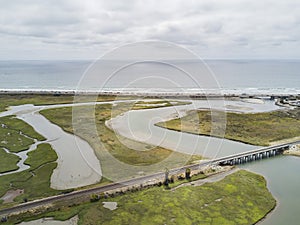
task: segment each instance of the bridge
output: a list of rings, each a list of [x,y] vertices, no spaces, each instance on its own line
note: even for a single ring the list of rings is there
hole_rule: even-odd
[[[290,143],[273,146],[260,148],[258,149],[248,151],[227,156],[214,159],[210,160],[209,162],[210,164],[227,165],[235,165],[249,162],[262,159],[271,157],[282,154],[284,151],[289,150],[291,146],[295,145],[300,144],[300,141],[296,141],[294,142],[290,142]]]
[[[9,208],[0,209],[0,220],[2,216],[7,216],[11,214],[21,212],[25,212],[29,210],[34,208],[39,207],[59,201],[65,201],[80,197],[89,196],[92,194],[96,194],[120,188],[125,187],[144,184],[148,181],[152,179],[164,179],[165,173],[163,172],[158,172],[158,173],[146,175],[141,177],[134,178],[129,180],[118,183],[114,183],[103,186],[90,188],[76,191],[69,193],[64,194],[45,198],[32,201],[9,207]],[[196,170],[203,166],[214,165],[234,165],[248,162],[274,156],[281,154],[292,146],[300,143],[300,141],[274,146],[262,148],[218,158],[214,159],[198,164],[188,165],[178,168],[170,169],[170,173],[184,173],[187,168],[194,170]]]

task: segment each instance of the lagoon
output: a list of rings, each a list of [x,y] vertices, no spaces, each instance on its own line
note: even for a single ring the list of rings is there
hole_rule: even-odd
[[[191,105],[187,106],[180,106],[147,110],[130,111],[122,115],[112,119],[109,124],[116,132],[129,138],[140,140],[150,144],[156,144],[168,148],[175,149],[182,152],[191,153],[195,152],[211,158],[218,157],[254,149],[258,147],[233,141],[201,136],[173,131],[161,128],[154,125],[155,123],[169,119],[181,113],[181,117],[186,110],[195,108]],[[300,161],[299,157],[282,155],[280,156],[253,162],[238,167],[263,175],[267,181],[268,188],[277,200],[277,206],[266,218],[258,223],[260,225],[280,225],[284,224],[295,225],[299,224],[300,218],[299,210],[300,202],[298,197],[300,188],[300,183],[298,171],[300,167]],[[250,102],[232,101],[225,101],[225,104],[217,100],[212,100],[209,105],[206,101],[194,101],[196,108],[208,108],[220,109],[227,105],[234,106],[234,111],[260,112],[278,110],[273,101],[264,101],[263,104],[255,104]]]

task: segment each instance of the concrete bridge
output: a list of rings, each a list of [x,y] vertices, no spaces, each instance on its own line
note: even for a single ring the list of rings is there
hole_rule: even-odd
[[[235,165],[249,162],[262,159],[271,157],[282,154],[284,151],[288,150],[294,145],[300,144],[300,141],[296,141],[290,143],[273,146],[261,148],[244,152],[231,155],[215,159],[209,161],[210,164],[227,165]]]

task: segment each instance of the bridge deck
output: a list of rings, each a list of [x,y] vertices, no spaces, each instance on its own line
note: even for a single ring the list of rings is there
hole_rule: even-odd
[[[296,142],[292,142],[284,144],[273,146],[265,147],[248,151],[240,153],[234,154],[227,156],[214,159],[213,159],[209,161],[211,164],[223,162],[245,157],[250,156],[257,154],[265,153],[270,151],[274,151],[282,150],[282,153],[285,149],[286,151],[291,145],[295,145],[300,143],[300,141],[294,141]]]

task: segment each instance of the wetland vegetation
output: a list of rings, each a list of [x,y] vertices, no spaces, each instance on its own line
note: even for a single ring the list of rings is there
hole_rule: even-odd
[[[19,189],[24,190],[25,193],[15,198],[16,203],[34,199],[53,195],[58,192],[50,188],[50,179],[52,172],[57,166],[56,160],[57,156],[55,152],[49,144],[45,143],[40,143],[36,149],[28,153],[28,157],[23,164],[30,165],[29,169],[17,173],[9,174],[0,176],[0,196],[2,196],[9,190],[15,190]],[[12,153],[18,153],[29,149],[29,147],[37,141],[43,141],[46,139],[36,132],[30,125],[19,119],[13,116],[8,116],[4,117],[0,117],[0,136],[1,140],[0,147],[3,149],[0,149],[0,172],[4,173],[5,172],[17,170],[18,168],[17,164],[20,160],[20,158]],[[3,148],[7,149],[5,152]]]
[[[76,204],[69,206],[58,203],[52,212],[33,216],[29,213],[9,218],[8,224],[45,217],[53,217],[58,220],[66,220],[76,215],[79,215],[79,224],[158,224],[162,223],[185,224],[199,223],[204,224],[253,224],[260,220],[275,207],[276,202],[266,187],[266,182],[262,176],[242,170],[228,176],[219,182],[207,183],[201,186],[177,186],[187,181],[179,181],[171,186],[178,187],[174,190],[166,190],[162,187],[154,187],[105,199],[105,201],[117,202],[118,208],[112,211],[103,207],[102,201]],[[43,110],[41,114],[70,133],[82,134],[80,136],[91,144],[100,159],[102,149],[108,150],[117,159],[130,165],[150,165],[162,161],[171,154],[175,154],[175,158],[180,160],[173,162],[174,167],[186,159],[186,164],[202,158],[198,156],[190,156],[159,147],[149,145],[118,136],[115,132],[107,127],[105,122],[114,116],[119,115],[129,110],[134,110],[170,106],[174,104],[188,104],[186,103],[169,103],[165,101],[139,101],[134,104],[128,103],[106,104],[91,106],[76,106],[79,120],[72,120],[72,107],[66,107]],[[56,161],[57,155],[49,144],[43,143],[38,145],[36,150],[29,153],[25,164],[30,165],[30,169],[14,174],[0,176],[0,196],[4,195],[8,190],[24,190],[24,194],[16,197],[14,202],[22,202],[58,194],[62,191],[50,189],[50,179],[53,171],[57,165]],[[1,146],[13,152],[25,151],[36,139],[40,141],[45,140],[42,136],[35,132],[33,128],[24,122],[12,116],[0,118],[0,124],[5,124],[0,129],[0,134],[4,141]],[[247,126],[262,127],[270,129],[263,120],[272,120],[278,127],[280,123],[287,122],[289,126],[299,123],[298,114],[282,112],[271,112],[269,116],[252,114],[254,115],[230,113],[227,121],[232,128],[231,135],[238,129],[237,124],[246,122]],[[201,129],[209,133],[209,113],[204,111],[192,111],[187,114],[186,123],[199,130],[199,126],[192,124],[192,118],[196,116],[198,121],[202,121],[204,125]],[[37,101],[41,97],[33,96],[36,105],[63,103],[71,103],[69,97],[58,100],[51,97],[48,103]],[[17,99],[13,104],[20,104],[31,103],[30,97]],[[142,144],[146,149],[142,151],[131,150],[130,146],[137,146]],[[114,165],[104,164],[103,170],[115,171]],[[96,127],[98,136],[91,132],[90,127],[93,123]],[[166,121],[166,125],[174,124],[178,126],[178,120]],[[267,141],[257,140],[250,141],[266,145]],[[5,208],[15,203],[0,204],[0,208]],[[10,154],[5,152],[0,152],[7,159]],[[122,171],[119,176],[125,176],[128,171]],[[11,161],[14,166],[17,159],[13,157]],[[200,175],[194,179],[202,179],[206,175]],[[251,121],[253,115],[257,116],[255,122]],[[297,128],[292,129],[293,134],[298,132]],[[98,145],[97,139],[100,138],[102,145]],[[9,166],[3,164],[4,169],[8,170]],[[292,134],[287,132],[282,134],[288,136]],[[130,145],[122,145],[124,140]],[[107,183],[110,182],[104,178],[102,182]],[[268,141],[276,139],[273,135]],[[250,127],[244,129],[250,132]],[[235,139],[229,136],[224,138]],[[250,135],[245,131],[244,135]]]
[[[286,111],[277,111],[258,113],[242,113],[226,112],[226,118],[223,112],[215,111],[213,118],[211,112],[207,110],[197,110],[189,111],[185,117],[173,119],[165,122],[158,123],[155,125],[173,130],[195,134],[219,137],[223,138],[224,132],[225,130],[225,136],[224,138],[260,146],[268,146],[270,143],[281,140],[300,136],[300,112],[299,108],[294,110]],[[224,126],[224,121],[226,121],[226,126]]]
[[[220,181],[212,183],[207,183],[200,186],[186,186],[180,187],[175,190],[165,190],[164,187],[154,187],[123,195],[101,199],[97,202],[85,203],[68,207],[60,205],[56,205],[56,210],[33,217],[27,214],[28,218],[24,220],[45,217],[52,217],[57,220],[66,220],[76,215],[79,216],[78,224],[137,224],[143,224],[147,225],[154,224],[200,224],[247,225],[253,224],[260,220],[270,211],[275,207],[276,202],[266,187],[266,182],[262,176],[241,170],[226,177]],[[102,201],[109,202],[116,202],[118,206],[114,211],[103,207]],[[10,218],[9,223],[18,222],[25,219],[17,216]]]
[[[56,162],[57,156],[55,152],[49,144],[39,144],[37,149],[29,153],[28,157],[25,163],[31,167],[24,171],[16,173],[0,176],[0,196],[2,196],[9,190],[14,190],[19,189],[24,190],[24,194],[19,196],[14,199],[15,202],[22,202],[32,200],[39,198],[50,196],[60,192],[51,188],[50,187],[50,178],[52,174],[52,171],[56,168],[57,164]],[[2,205],[6,207],[8,205]]]
[[[105,151],[109,151],[109,154],[118,160],[124,163],[135,166],[146,165],[152,165],[160,162],[167,158],[172,154],[173,161],[170,164],[174,167],[182,165],[182,162],[189,164],[196,160],[200,160],[202,156],[196,155],[193,156],[172,151],[158,146],[154,146],[135,141],[118,135],[106,126],[105,122],[113,116],[118,115],[136,107],[138,109],[153,108],[153,103],[148,106],[142,105],[134,106],[129,103],[119,103],[116,105],[108,104],[104,104],[92,106],[85,106],[67,107],[43,110],[44,111],[39,112],[52,122],[58,125],[67,132],[74,133],[74,132],[89,143],[95,151],[100,160],[103,173],[116,173],[116,169],[112,163],[106,158]],[[119,171],[119,177],[123,179],[129,175],[127,171]],[[78,120],[72,120],[72,111],[75,108]],[[133,150],[137,146],[144,149],[143,151]],[[155,172],[165,169],[158,166],[157,167]],[[96,126],[96,133],[90,128]],[[127,145],[123,145],[125,141]],[[99,141],[100,138],[101,144]]]

